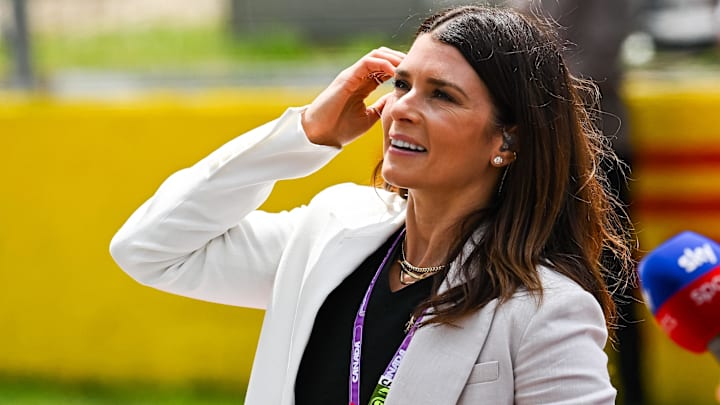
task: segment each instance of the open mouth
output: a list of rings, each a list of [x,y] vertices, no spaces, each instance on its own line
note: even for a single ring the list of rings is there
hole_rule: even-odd
[[[390,142],[391,146],[399,149],[404,150],[416,152],[425,152],[426,150],[424,147],[404,141],[394,139],[390,139]]]

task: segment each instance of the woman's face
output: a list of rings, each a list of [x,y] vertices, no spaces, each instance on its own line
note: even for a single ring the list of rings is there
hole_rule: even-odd
[[[457,49],[435,40],[427,33],[417,38],[407,55],[397,68],[393,93],[389,96],[382,114],[382,122],[384,133],[384,158],[382,173],[385,180],[393,185],[411,190],[438,192],[448,198],[458,195],[472,196],[485,202],[494,188],[500,171],[490,163],[502,144],[501,131],[492,124],[494,109],[487,88]]]

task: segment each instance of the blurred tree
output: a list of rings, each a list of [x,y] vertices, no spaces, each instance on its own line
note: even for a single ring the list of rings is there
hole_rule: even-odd
[[[11,0],[12,19],[7,26],[4,26],[2,30],[3,38],[6,42],[6,46],[10,53],[10,59],[13,66],[11,72],[10,83],[12,87],[27,89],[33,88],[35,84],[35,77],[32,62],[29,28],[28,30],[27,5],[25,0]]]
[[[230,31],[235,35],[240,35],[240,28],[243,22],[243,16],[245,12],[245,8],[246,0],[229,0],[229,23]]]
[[[237,35],[252,34],[263,34],[278,29],[285,29],[303,36],[317,42],[336,42],[359,36],[371,36],[386,39],[399,39],[403,41],[410,39],[415,27],[428,8],[444,7],[454,2],[450,0],[439,1],[427,0],[367,0],[360,2],[349,0],[229,0],[230,8],[230,17],[229,22],[231,31]]]

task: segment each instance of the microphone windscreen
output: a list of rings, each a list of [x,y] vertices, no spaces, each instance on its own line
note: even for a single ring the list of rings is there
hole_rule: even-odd
[[[709,342],[720,334],[720,245],[701,235],[688,231],[679,234],[660,245],[641,260],[638,269],[641,286],[645,301],[660,326],[675,343],[688,350],[698,353],[706,351]]]

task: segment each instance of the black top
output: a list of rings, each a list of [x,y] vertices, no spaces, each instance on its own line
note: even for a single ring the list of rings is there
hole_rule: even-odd
[[[301,361],[296,379],[295,394],[296,405],[348,405],[351,349],[353,323],[363,297],[375,273],[399,232],[394,234],[376,251],[372,254],[332,292],[328,296],[317,314],[312,331]],[[405,336],[404,330],[414,308],[431,293],[432,276],[395,292],[390,291],[388,276],[390,265],[396,260],[400,249],[399,243],[377,280],[368,304],[363,332],[360,384],[360,404],[367,404],[380,378]]]

